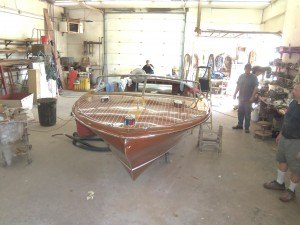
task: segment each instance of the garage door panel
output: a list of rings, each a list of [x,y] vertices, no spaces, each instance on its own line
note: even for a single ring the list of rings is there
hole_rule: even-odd
[[[106,29],[105,31],[106,53],[108,73],[120,73],[125,71],[129,72],[135,68],[141,68],[145,63],[145,59],[150,59],[155,66],[155,73],[160,75],[165,74],[170,74],[171,68],[174,66],[181,67],[181,57],[183,45],[184,23],[184,14],[162,14],[146,13],[142,14],[136,13],[127,14],[121,13],[119,14],[106,14]]]
[[[137,68],[141,68],[144,66],[145,62],[146,59],[150,59],[153,64],[155,68],[154,67],[155,74],[165,75],[166,74],[170,74],[173,67],[175,66],[179,68],[181,65],[181,55],[176,56],[172,55],[173,56],[167,56],[151,55],[147,57],[145,56],[136,57],[132,55],[124,54],[119,54],[117,55],[113,54],[109,54],[107,59],[111,62],[108,65],[108,74],[113,74],[111,73],[117,74],[122,72],[123,73],[128,73],[134,69]]]
[[[121,65],[119,66],[126,65],[135,65],[138,67],[143,67],[145,63],[144,59],[151,59],[151,63],[155,66],[155,68],[169,64],[174,66],[175,65],[179,65],[181,61],[180,59],[181,55],[161,55],[157,54],[149,55],[146,58],[146,55],[137,56],[133,54],[109,54],[108,56],[111,60],[111,65]]]
[[[107,52],[116,54],[120,53],[127,54],[125,53],[135,54],[139,54],[137,55],[148,53],[146,54],[153,52],[153,44],[138,44],[136,45],[132,43],[122,44],[124,43],[109,43],[107,46]],[[156,49],[161,49],[159,52],[161,52],[161,54],[181,54],[181,49],[175,48],[173,47],[178,45],[178,43],[173,44],[171,43],[159,43],[154,45]],[[154,51],[154,52],[158,52],[157,51]]]
[[[107,51],[110,53],[128,53],[126,52],[136,53],[138,54],[142,52],[142,50],[141,45],[133,43],[125,43],[127,44],[121,43],[108,43],[107,46]]]
[[[156,44],[157,43],[165,43],[169,42],[174,43],[182,43],[183,39],[184,38],[177,33],[175,32],[166,33],[168,32],[132,32],[128,33],[128,32],[113,31],[109,33],[107,37],[107,42],[113,42],[126,43],[124,44],[131,43],[146,43],[144,42]]]
[[[183,32],[184,28],[185,27],[179,26],[177,25],[184,22],[182,21],[162,21],[154,20],[156,21],[148,20],[136,20],[132,21],[128,20],[113,20],[108,22],[107,22],[106,26],[109,31],[119,30],[120,31],[143,31],[147,30],[148,31],[175,32]]]
[[[144,64],[145,62],[142,56],[139,55],[126,53],[127,54],[108,54],[108,56],[111,60],[111,64],[122,65],[143,64],[142,63]]]
[[[155,32],[143,31],[145,32],[133,31],[130,32],[126,31],[109,31],[107,38],[108,43],[109,42],[134,42],[134,43],[146,41],[159,42],[164,42],[168,41],[177,42],[182,42],[183,37],[179,33],[175,32]]]

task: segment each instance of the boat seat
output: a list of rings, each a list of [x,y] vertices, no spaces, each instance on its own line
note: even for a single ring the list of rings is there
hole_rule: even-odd
[[[222,142],[223,130],[223,126],[219,126],[219,128],[217,132],[210,130],[204,130],[202,125],[200,125],[199,130],[198,140],[198,144],[197,147],[198,147],[200,151],[202,151],[210,149],[217,150],[217,151],[219,155],[222,151]],[[208,148],[209,147],[211,148]]]

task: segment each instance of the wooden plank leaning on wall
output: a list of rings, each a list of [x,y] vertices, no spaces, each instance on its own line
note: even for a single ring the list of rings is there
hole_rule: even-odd
[[[63,88],[66,89],[66,84],[64,83],[63,74],[61,66],[59,56],[58,58],[57,47],[55,41],[55,37],[53,25],[51,20],[50,19],[48,11],[48,9],[44,9],[45,28],[45,32],[49,39],[50,42],[51,40],[53,45],[52,48],[52,52],[56,66],[58,74],[59,77],[62,83]]]

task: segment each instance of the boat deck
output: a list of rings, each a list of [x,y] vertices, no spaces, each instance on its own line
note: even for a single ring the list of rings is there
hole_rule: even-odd
[[[203,109],[199,109],[199,103],[197,104],[193,99],[185,98],[182,101],[180,97],[168,96],[162,97],[157,95],[145,96],[141,96],[129,94],[109,94],[109,101],[105,102],[103,101],[103,97],[108,96],[105,94],[90,94],[82,96],[75,104],[75,112],[78,116],[83,117],[95,124],[100,124],[105,126],[116,127],[120,128],[124,127],[129,128],[124,125],[124,120],[127,115],[135,115],[135,125],[132,129],[143,129],[165,127],[171,126],[198,118],[207,115],[208,107],[201,103]],[[179,105],[174,104],[174,100],[183,104],[178,106]]]

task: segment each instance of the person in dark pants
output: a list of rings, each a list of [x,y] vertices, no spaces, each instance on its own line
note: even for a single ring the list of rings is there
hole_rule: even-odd
[[[258,81],[257,76],[251,73],[251,64],[247,63],[244,68],[245,72],[244,74],[243,74],[238,78],[237,85],[233,98],[236,99],[236,96],[239,91],[238,119],[238,123],[237,125],[232,127],[234,129],[243,129],[243,124],[244,122],[245,133],[249,133],[250,122],[251,116],[251,105],[255,98],[256,93],[257,95],[257,91]]]
[[[276,158],[278,162],[277,179],[273,181],[263,184],[264,188],[272,190],[279,190],[284,191],[279,199],[284,202],[288,202],[295,199],[296,197],[295,191],[296,187],[300,181],[300,83],[298,83],[294,86],[293,93],[294,100],[290,104],[285,115],[284,114],[284,119],[280,134],[277,136],[276,141],[278,144],[278,149]],[[290,180],[290,184],[287,190],[285,187],[285,175],[289,167],[291,173]]]
[[[143,68],[142,68],[146,73],[147,74],[154,74],[154,67],[151,63],[150,65],[150,60],[146,60],[146,66],[145,64]]]

